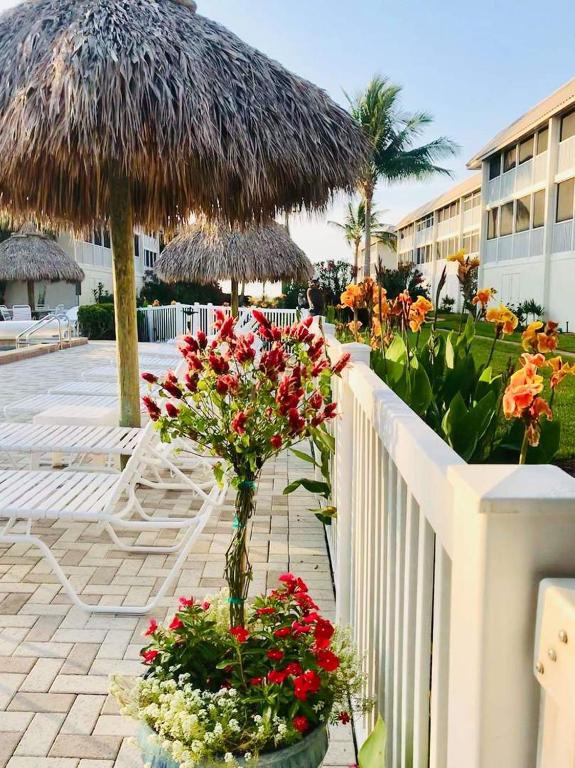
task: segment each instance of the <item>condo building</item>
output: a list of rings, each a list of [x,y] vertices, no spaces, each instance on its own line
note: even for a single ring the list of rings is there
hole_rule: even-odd
[[[442,296],[451,296],[458,306],[460,300],[457,276],[457,264],[446,261],[448,257],[463,247],[468,255],[479,255],[481,216],[481,174],[475,174],[464,181],[456,185],[444,194],[412,212],[401,220],[396,226],[398,263],[414,263],[429,285],[431,294],[435,296],[438,282],[444,269],[447,273],[447,280]]]
[[[481,169],[483,197],[480,250],[481,262],[479,280],[482,285],[496,287],[503,302],[515,304],[532,298],[544,308],[546,316],[557,321],[565,329],[575,329],[575,234],[574,229],[575,193],[575,78],[498,134],[468,162],[469,169]]]
[[[556,320],[564,330],[575,329],[575,168],[575,78],[499,133],[469,161],[468,168],[476,173],[402,219],[397,226],[399,262],[412,262],[420,269],[434,294],[446,257],[463,247],[467,254],[480,256],[479,283],[481,287],[494,287],[498,292],[498,299],[507,304],[515,304],[532,299],[542,306],[546,317]],[[445,293],[460,301],[456,276],[456,265],[447,263],[448,279]]]

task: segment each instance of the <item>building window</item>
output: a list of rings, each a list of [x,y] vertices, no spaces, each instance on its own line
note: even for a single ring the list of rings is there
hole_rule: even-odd
[[[535,137],[531,136],[519,144],[518,152],[519,156],[519,165],[526,162],[533,158],[534,152],[534,147]]]
[[[513,222],[514,204],[512,201],[501,206],[500,223],[500,236],[506,236],[512,234],[513,230]]]
[[[135,234],[134,237],[134,249],[135,257],[138,258],[140,257],[140,239],[139,235]]]
[[[538,228],[544,226],[545,220],[545,190],[541,190],[534,193],[533,200],[533,228]]]
[[[569,220],[573,218],[574,190],[575,179],[571,178],[557,185],[557,197],[556,220],[558,222]]]
[[[503,157],[503,169],[504,173],[509,171],[516,167],[517,161],[516,159],[517,155],[517,149],[515,145],[505,151]]]
[[[463,248],[467,254],[474,254],[478,253],[479,249],[479,233],[468,233],[463,236]]]
[[[103,232],[103,243],[104,247],[110,249],[111,247],[111,242],[110,233],[109,229],[105,228]]]
[[[102,236],[101,229],[97,228],[99,229],[94,229],[94,239],[93,241],[95,245],[100,246],[102,245]]]
[[[548,138],[549,134],[548,127],[540,130],[537,134],[537,155],[541,154],[548,150]]]
[[[491,180],[499,176],[501,172],[501,154],[493,155],[489,160],[489,179]]]
[[[575,135],[575,111],[573,111],[564,116],[561,120],[560,141],[563,141],[570,138]]]
[[[499,208],[494,208],[488,211],[488,229],[487,238],[490,239],[496,238],[498,235],[498,220]]]
[[[153,269],[156,261],[157,255],[155,252],[145,249],[144,250],[144,267],[147,269]]]
[[[463,210],[468,211],[479,206],[480,204],[480,193],[481,192],[477,191],[468,196],[463,199]]]
[[[529,229],[530,223],[530,216],[531,200],[530,196],[527,196],[517,199],[516,204],[515,232],[521,232]]]

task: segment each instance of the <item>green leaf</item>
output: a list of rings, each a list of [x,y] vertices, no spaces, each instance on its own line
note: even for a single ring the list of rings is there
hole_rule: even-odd
[[[312,464],[315,466],[319,466],[313,457],[305,453],[294,448],[289,449],[294,455],[302,460]]]
[[[410,391],[408,404],[418,415],[423,416],[426,412],[433,398],[432,388],[427,374],[424,368],[414,359],[411,364],[411,369],[409,373],[410,383]]]
[[[284,488],[283,493],[285,495],[289,495],[301,486],[310,492],[322,495],[326,498],[328,498],[331,491],[329,484],[321,481],[314,480],[307,478],[302,478],[294,481]]]
[[[375,727],[359,751],[359,768],[385,768],[385,756],[387,736],[386,726],[381,716],[379,714]]]
[[[389,362],[404,363],[407,359],[407,349],[404,341],[400,334],[396,334],[390,345],[386,351],[386,360]]]
[[[223,483],[225,472],[223,465],[220,463],[218,463],[213,466],[213,472],[217,485],[221,488],[223,487]]]

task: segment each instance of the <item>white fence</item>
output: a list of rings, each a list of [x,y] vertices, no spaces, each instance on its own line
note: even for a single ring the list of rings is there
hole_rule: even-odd
[[[141,341],[162,342],[171,340],[185,333],[195,333],[200,329],[209,334],[213,333],[213,325],[215,317],[215,309],[221,309],[227,313],[231,310],[229,306],[218,306],[211,304],[177,304],[172,305],[140,308],[138,314],[139,337]],[[259,308],[274,324],[282,326],[292,324],[297,319],[297,309]],[[240,310],[240,324],[246,321],[253,308],[243,306]]]
[[[336,581],[338,620],[349,624],[365,658],[368,692],[375,697],[389,732],[386,768],[535,768],[537,761],[539,691],[533,667],[538,582],[547,576],[575,576],[575,480],[554,466],[467,465],[368,368],[369,348],[362,345],[341,345],[330,339],[331,354],[338,356],[346,348],[357,361],[335,385],[340,414],[336,428],[336,460],[333,482],[338,518],[330,534]],[[360,725],[364,735],[374,718]]]

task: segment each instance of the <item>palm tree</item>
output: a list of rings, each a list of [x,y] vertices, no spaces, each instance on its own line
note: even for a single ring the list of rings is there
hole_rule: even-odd
[[[356,206],[351,200],[348,204],[346,216],[342,223],[333,221],[327,222],[332,226],[336,227],[343,231],[344,236],[347,242],[353,247],[354,255],[354,276],[357,276],[359,269],[359,255],[361,243],[365,235],[366,224],[365,217],[365,203],[362,199]],[[378,212],[372,209],[370,219],[370,230],[375,238],[387,244],[393,243],[393,247],[395,247],[395,239],[394,235],[386,230],[381,229],[381,225],[378,219]]]
[[[372,147],[371,155],[363,171],[359,184],[359,190],[364,201],[366,214],[364,265],[364,277],[369,275],[371,260],[371,214],[374,192],[379,181],[383,179],[390,182],[412,179],[421,179],[437,174],[451,175],[450,171],[435,164],[442,158],[456,153],[458,147],[447,137],[440,137],[428,143],[416,146],[416,141],[424,130],[433,120],[429,114],[423,112],[410,114],[402,112],[399,107],[399,98],[402,90],[401,86],[391,83],[386,78],[375,76],[364,91],[353,99],[348,97],[352,116],[360,123],[370,140]]]

